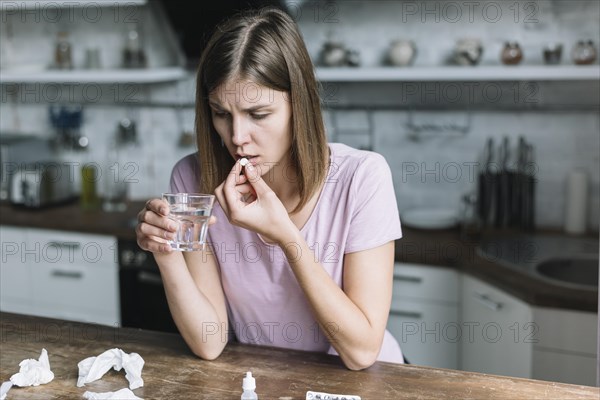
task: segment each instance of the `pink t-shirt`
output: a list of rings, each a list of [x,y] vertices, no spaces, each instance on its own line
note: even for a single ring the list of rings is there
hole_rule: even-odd
[[[231,225],[219,204],[215,202],[213,213],[218,219],[208,230],[209,240],[220,268],[222,284],[227,301],[230,324],[240,342],[274,346],[302,350],[335,353],[318,324],[281,248],[266,243],[255,232]],[[391,172],[384,158],[377,153],[357,150],[340,143],[331,143],[329,172],[315,208],[301,231],[312,252],[337,285],[342,287],[344,254],[377,247],[402,236]],[[199,168],[197,154],[191,154],[179,161],[173,169],[170,185],[171,192],[197,192]],[[401,363],[403,359],[399,345],[387,330],[378,360]],[[377,274],[377,265],[373,265],[373,272]]]

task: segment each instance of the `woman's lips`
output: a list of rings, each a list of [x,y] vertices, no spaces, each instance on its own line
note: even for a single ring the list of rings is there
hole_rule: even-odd
[[[238,155],[238,161],[241,159],[247,159],[249,163],[253,164],[251,165],[256,165],[258,160],[258,156],[247,156],[239,157]]]

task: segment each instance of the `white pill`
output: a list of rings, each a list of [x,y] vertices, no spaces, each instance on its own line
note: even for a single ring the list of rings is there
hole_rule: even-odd
[[[248,159],[244,157],[245,158],[241,158],[239,162],[240,162],[241,166],[246,166],[249,162],[249,160]]]

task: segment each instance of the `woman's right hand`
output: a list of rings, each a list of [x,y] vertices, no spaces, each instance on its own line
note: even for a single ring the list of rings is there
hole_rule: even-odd
[[[177,229],[177,224],[168,217],[169,211],[169,204],[164,200],[156,198],[147,201],[144,208],[138,214],[138,223],[135,229],[138,247],[151,252],[171,252],[172,248],[166,241],[171,240],[175,238],[175,233]]]
[[[167,241],[175,239],[177,228],[177,223],[168,217],[169,213],[169,205],[164,199],[155,198],[147,201],[144,207],[138,214],[138,223],[135,230],[138,246],[144,250],[155,252],[169,253],[173,250]],[[215,223],[217,220],[215,216],[211,216],[209,220],[209,226]]]

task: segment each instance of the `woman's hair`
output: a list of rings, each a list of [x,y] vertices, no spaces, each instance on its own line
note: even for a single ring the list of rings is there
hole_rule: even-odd
[[[311,60],[302,37],[295,22],[283,11],[271,8],[236,15],[218,26],[202,54],[197,74],[196,103],[196,132],[201,170],[200,190],[205,193],[213,193],[215,189],[227,176],[235,162],[227,150],[213,126],[208,99],[209,94],[229,80],[238,78],[249,80],[259,85],[278,91],[287,92],[292,111],[292,129],[291,160],[296,171],[300,195],[300,200],[293,212],[299,211],[307,202],[323,181],[327,172],[328,148],[321,110],[319,90]]]

